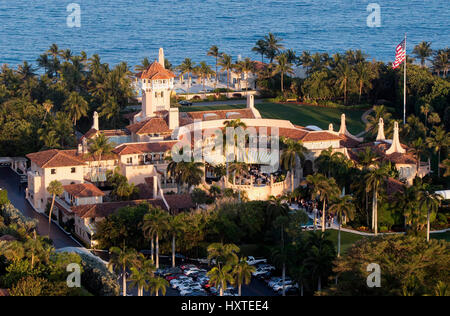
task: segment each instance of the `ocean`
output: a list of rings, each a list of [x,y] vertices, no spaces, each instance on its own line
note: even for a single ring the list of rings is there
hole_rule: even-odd
[[[175,66],[188,56],[197,62],[204,60],[214,65],[214,59],[205,55],[211,45],[219,45],[220,51],[232,55],[234,59],[248,57],[261,60],[251,49],[257,40],[271,32],[282,38],[284,45],[300,54],[304,49],[313,52],[344,52],[348,49],[362,49],[370,58],[387,62],[394,60],[396,46],[407,32],[408,40],[408,53],[411,54],[413,46],[422,41],[430,41],[434,49],[448,47],[450,42],[449,2],[442,0],[369,0],[249,0],[245,1],[233,0],[218,1],[212,0],[68,0],[45,0],[0,0],[0,64],[6,63],[15,66],[25,60],[36,64],[36,58],[54,42],[62,49],[68,48],[77,53],[83,50],[90,55],[99,54],[104,62],[112,64],[125,61],[132,66],[138,64],[144,56],[156,60],[159,47],[164,47],[166,56]],[[80,27],[69,27],[67,21],[67,6],[72,3],[78,4],[80,9]],[[379,27],[369,27],[367,20],[370,13],[367,9],[369,3],[377,3],[380,15]]]

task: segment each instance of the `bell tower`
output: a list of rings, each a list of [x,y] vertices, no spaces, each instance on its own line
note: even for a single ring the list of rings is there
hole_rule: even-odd
[[[175,75],[169,70],[165,69],[164,62],[164,52],[163,48],[160,48],[159,53],[159,58],[152,63],[148,69],[137,75],[139,80],[142,94],[142,112],[134,119],[137,121],[141,121],[156,115],[155,113],[159,111],[170,111],[170,98],[174,85],[174,81]]]

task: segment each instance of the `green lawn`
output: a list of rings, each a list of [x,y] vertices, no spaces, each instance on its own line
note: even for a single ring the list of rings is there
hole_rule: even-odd
[[[328,129],[329,123],[332,123],[335,131],[339,130],[340,122],[340,117],[342,113],[346,114],[347,129],[355,135],[364,130],[365,126],[361,119],[361,117],[364,112],[363,110],[345,110],[321,107],[292,104],[260,103],[255,105],[256,107],[264,118],[282,119],[289,120],[294,124],[302,126],[315,125],[323,129]]]
[[[288,120],[297,125],[304,126],[315,125],[323,129],[328,129],[329,123],[333,123],[335,132],[339,129],[340,123],[340,117],[342,113],[346,114],[347,127],[349,131],[355,135],[364,130],[365,126],[361,120],[361,117],[364,112],[363,110],[345,110],[321,107],[301,105],[291,104],[263,103],[254,105],[260,112],[263,118],[283,119]],[[245,108],[245,105],[218,105],[214,106],[202,106],[180,107],[180,112],[208,111],[215,110],[219,110],[240,109]]]
[[[341,253],[345,253],[347,249],[349,249],[352,245],[358,241],[368,237],[356,234],[341,231]],[[335,245],[337,251],[338,230],[330,229],[326,231],[330,233],[329,239],[332,240]]]

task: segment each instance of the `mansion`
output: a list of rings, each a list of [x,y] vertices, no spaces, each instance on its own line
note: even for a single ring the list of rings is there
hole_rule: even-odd
[[[340,152],[350,159],[357,160],[358,152],[369,146],[385,160],[392,162],[399,171],[401,179],[410,184],[416,175],[423,176],[430,172],[430,164],[418,163],[407,147],[400,142],[398,124],[395,125],[393,139],[389,140],[385,138],[383,120],[380,121],[377,139],[372,143],[366,143],[349,133],[346,126],[345,115],[342,115],[340,129],[335,131],[331,123],[326,131],[313,126],[304,127],[295,125],[288,120],[268,119],[262,118],[254,103],[254,95],[248,95],[246,108],[242,109],[190,112],[182,112],[170,106],[170,98],[173,91],[175,74],[164,68],[164,51],[160,49],[159,58],[146,70],[136,75],[142,95],[142,110],[129,116],[130,123],[124,130],[100,130],[98,114],[94,112],[92,128],[80,139],[77,149],[68,150],[48,150],[26,155],[31,163],[28,172],[28,185],[26,196],[31,205],[39,212],[44,212],[51,197],[46,188],[54,180],[60,181],[64,188],[64,194],[56,199],[54,213],[61,227],[73,220],[75,234],[88,245],[95,246],[92,236],[95,232],[95,223],[103,219],[121,207],[146,202],[172,212],[189,209],[195,206],[188,194],[177,194],[177,184],[168,175],[167,168],[169,162],[165,159],[171,155],[172,148],[182,140],[190,137],[200,124],[202,131],[218,129],[223,129],[225,122],[238,119],[248,127],[259,129],[278,129],[279,136],[302,142],[309,151],[303,164],[297,163],[293,176],[278,177],[278,170],[259,179],[250,177],[247,182],[231,183],[228,177],[216,178],[211,168],[206,167],[203,187],[207,188],[211,182],[221,187],[245,192],[250,200],[266,200],[271,196],[279,196],[290,191],[299,185],[306,175],[313,173],[315,169],[314,162],[321,152],[330,148],[335,152]],[[106,179],[106,172],[117,170],[140,189],[140,200],[121,202],[107,201],[107,189],[103,189]],[[114,150],[97,161],[88,151],[89,140],[97,137],[102,132],[115,146]],[[203,138],[203,145],[212,140]]]

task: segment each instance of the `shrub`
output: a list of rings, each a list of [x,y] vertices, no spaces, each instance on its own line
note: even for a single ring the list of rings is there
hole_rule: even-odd
[[[26,217],[17,209],[11,204],[9,203],[10,204],[3,205],[0,209],[0,214],[4,219],[4,221],[6,225],[15,224],[21,228],[23,228],[28,231],[30,231],[36,228],[37,226],[37,220]]]
[[[0,206],[2,206],[8,204],[9,204],[8,195],[6,190],[4,189],[0,189]]]
[[[82,277],[82,284],[87,290],[95,295],[100,296],[118,296],[120,289],[118,283],[116,282],[116,278],[115,274],[111,273],[103,263],[98,259],[86,254],[80,254],[82,261],[83,272]]]

